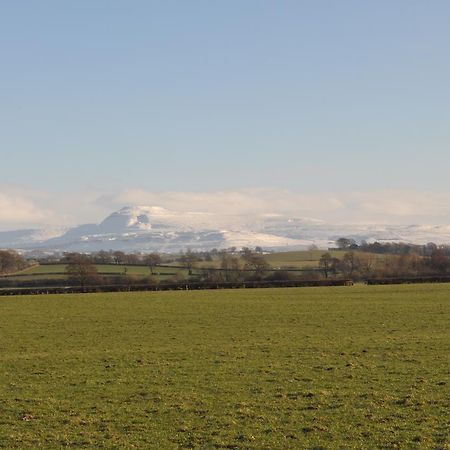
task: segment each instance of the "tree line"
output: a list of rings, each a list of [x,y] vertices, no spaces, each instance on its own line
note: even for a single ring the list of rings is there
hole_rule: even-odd
[[[434,244],[429,244],[422,246],[418,246],[407,244],[379,244],[375,243],[354,247],[339,258],[335,257],[329,252],[323,254],[320,259],[319,266],[322,270],[325,277],[336,276],[342,276],[354,280],[364,280],[372,278],[388,278],[444,276],[450,275],[450,252],[448,246],[438,246]]]
[[[354,239],[341,237],[335,243],[338,250],[347,250],[360,251],[368,253],[382,254],[405,255],[415,254],[424,257],[429,257],[438,250],[446,256],[450,257],[450,245],[438,245],[432,242],[423,245],[400,242],[377,242],[369,243],[363,240],[358,244]]]
[[[69,281],[82,286],[111,283],[137,283],[158,284],[159,280],[154,270],[163,263],[167,264],[175,262],[180,266],[166,266],[177,268],[181,267],[187,271],[187,277],[176,271],[167,281],[173,283],[185,281],[207,282],[242,281],[248,280],[257,281],[264,279],[271,268],[261,252],[245,248],[236,253],[234,249],[213,252],[214,257],[220,261],[219,267],[209,268],[197,267],[197,263],[204,261],[212,261],[212,255],[208,252],[196,252],[188,250],[174,258],[164,259],[161,255],[154,253],[145,255],[127,254],[123,252],[101,252],[91,255],[76,253],[66,253],[60,262],[66,265],[66,271]],[[146,277],[129,275],[125,266],[123,274],[102,276],[98,271],[96,264],[137,264],[149,266],[150,275]]]
[[[16,272],[25,268],[28,266],[28,262],[19,254],[15,251],[11,250],[0,250],[0,274],[3,275]]]
[[[197,251],[188,250],[177,255],[171,255],[154,253],[146,254],[127,253],[120,251],[100,251],[92,254],[66,253],[57,259],[51,260],[66,265],[66,272],[70,281],[79,285],[119,283],[143,283],[156,284],[160,282],[158,266],[164,265],[174,268],[174,272],[164,279],[168,282],[224,282],[257,281],[265,280],[274,281],[332,279],[365,280],[375,278],[387,278],[443,276],[450,275],[450,247],[431,243],[424,245],[416,245],[401,243],[358,243],[346,238],[341,238],[336,241],[336,246],[341,252],[328,251],[323,253],[315,267],[295,268],[271,268],[261,248],[243,248],[239,250],[233,247],[225,250]],[[11,274],[26,267],[32,263],[16,252],[4,249],[0,254],[0,275]],[[122,273],[103,275],[98,273],[98,264],[116,264],[124,266]],[[127,265],[139,265],[146,265],[149,269],[148,277],[129,275]]]

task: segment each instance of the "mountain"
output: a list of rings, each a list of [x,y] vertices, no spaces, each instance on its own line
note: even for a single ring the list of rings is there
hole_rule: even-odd
[[[375,241],[406,242],[422,244],[432,241],[438,243],[450,243],[450,226],[403,225],[346,225],[330,224],[316,219],[288,217],[279,215],[263,215],[247,217],[229,216],[220,217],[207,213],[170,211],[157,206],[128,206],[111,214],[98,224],[86,224],[71,228],[54,228],[42,230],[23,230],[0,232],[0,248],[12,248],[24,251],[38,250],[47,252],[115,250],[143,252],[176,252],[190,248],[194,250],[206,250],[214,248],[245,247],[260,247],[277,250],[302,249],[314,244],[322,248],[329,248],[337,238],[344,236],[358,240]]]
[[[25,248],[32,248],[35,246],[39,246],[44,242],[55,237],[60,236],[66,232],[68,228],[46,228],[45,230],[37,229],[31,229],[7,231],[0,232],[0,248],[14,248],[18,249]]]

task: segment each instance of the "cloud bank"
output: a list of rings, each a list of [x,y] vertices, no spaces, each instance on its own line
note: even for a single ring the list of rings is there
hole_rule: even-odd
[[[313,218],[335,223],[420,224],[445,225],[450,223],[450,194],[401,191],[342,192],[300,193],[287,190],[271,189],[247,189],[228,191],[202,192],[151,192],[141,189],[130,189],[115,193],[95,192],[77,192],[67,193],[39,192],[16,188],[0,188],[0,230],[48,226],[64,226],[85,223],[97,223],[110,213],[127,205],[137,205],[160,206],[170,210],[185,212],[189,211],[210,213],[218,216],[218,220],[238,216],[265,215],[269,214]]]

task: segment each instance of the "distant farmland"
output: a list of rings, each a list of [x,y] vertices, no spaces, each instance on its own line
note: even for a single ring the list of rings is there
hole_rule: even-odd
[[[277,270],[288,269],[295,270],[318,269],[320,257],[325,251],[318,250],[314,251],[303,251],[287,252],[268,254],[264,256],[270,267]],[[45,280],[65,279],[66,264],[37,264],[16,273],[1,278],[13,281],[39,281],[45,284]],[[150,267],[143,265],[106,264],[95,264],[100,275],[109,276],[125,275],[138,278],[148,277],[151,273]],[[184,278],[188,278],[188,270],[180,267],[180,263],[174,262],[155,267],[153,271],[156,278],[161,281],[165,281],[174,276],[178,276]],[[194,277],[206,269],[220,269],[220,259],[214,259],[210,261],[200,261],[195,263],[191,273]],[[339,257],[345,253],[341,251],[332,251],[333,256]]]
[[[36,264],[26,269],[3,278],[5,279],[21,281],[30,280],[43,280],[66,279],[66,264]],[[110,276],[125,275],[139,278],[151,276],[151,271],[149,267],[144,265],[105,264],[96,264],[95,266],[100,275]],[[162,281],[176,274],[187,276],[188,271],[184,269],[167,267],[156,267],[154,270],[156,277]]]
[[[256,449],[317,448],[390,448],[445,449],[449,446],[450,285],[429,285],[296,289],[232,290],[187,292],[127,293],[0,298],[1,361],[0,382],[0,448],[252,448]]]

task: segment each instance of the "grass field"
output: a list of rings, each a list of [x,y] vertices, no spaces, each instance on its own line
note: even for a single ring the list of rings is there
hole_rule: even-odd
[[[180,292],[91,294],[0,298],[0,448],[195,448],[314,449],[387,448],[448,449],[450,420],[450,285],[410,285],[400,286],[243,290]]]
[[[293,269],[318,268],[321,255],[326,252],[323,250],[315,250],[311,251],[304,251],[282,252],[263,255],[271,267],[278,269],[288,268]],[[35,264],[14,274],[7,275],[8,280],[21,281],[32,281],[37,280],[42,281],[45,285],[45,280],[65,279],[66,264]],[[96,264],[96,268],[101,275],[116,275],[125,274],[136,277],[148,277],[151,273],[149,267],[144,265],[100,264]],[[181,277],[188,278],[188,271],[175,267],[170,267],[170,265],[179,266],[180,262],[173,262],[167,267],[155,267],[153,275],[161,281],[166,281],[176,274]],[[204,261],[196,262],[192,272],[194,276],[199,274],[204,268],[220,268],[221,263],[219,257],[210,261]],[[336,257],[342,257],[345,251],[332,251],[332,255]]]
[[[275,268],[315,268],[319,267],[319,262],[322,255],[328,251],[324,250],[313,250],[311,251],[301,251],[279,252],[265,255],[266,259],[271,266]],[[386,255],[372,253],[358,252],[358,255],[364,255],[369,257],[372,259],[385,259]],[[340,259],[348,252],[345,250],[333,250],[328,252],[333,257]]]
[[[322,255],[328,252],[325,250],[313,250],[309,251],[300,251],[278,252],[265,255],[265,258],[272,267],[293,267],[297,268],[312,267],[318,267],[319,261]],[[346,251],[333,251],[329,253],[338,258],[344,255]]]
[[[41,265],[37,264],[8,276],[8,280],[21,281],[44,280],[66,279],[67,277],[65,274],[66,268],[66,264],[45,264]],[[96,264],[97,271],[102,275],[126,275],[145,278],[151,275],[150,267],[143,265],[126,265]],[[188,272],[187,270],[168,267],[156,267],[154,270],[154,275],[162,281],[169,279],[176,273],[182,276],[187,276]]]
[[[125,272],[130,275],[150,275],[150,270],[148,266],[122,265],[115,265],[97,264],[96,267],[99,273],[121,274]],[[58,273],[64,273],[66,269],[66,264],[49,264],[47,265],[35,265],[28,268],[19,272],[20,274],[39,275],[46,275]]]

